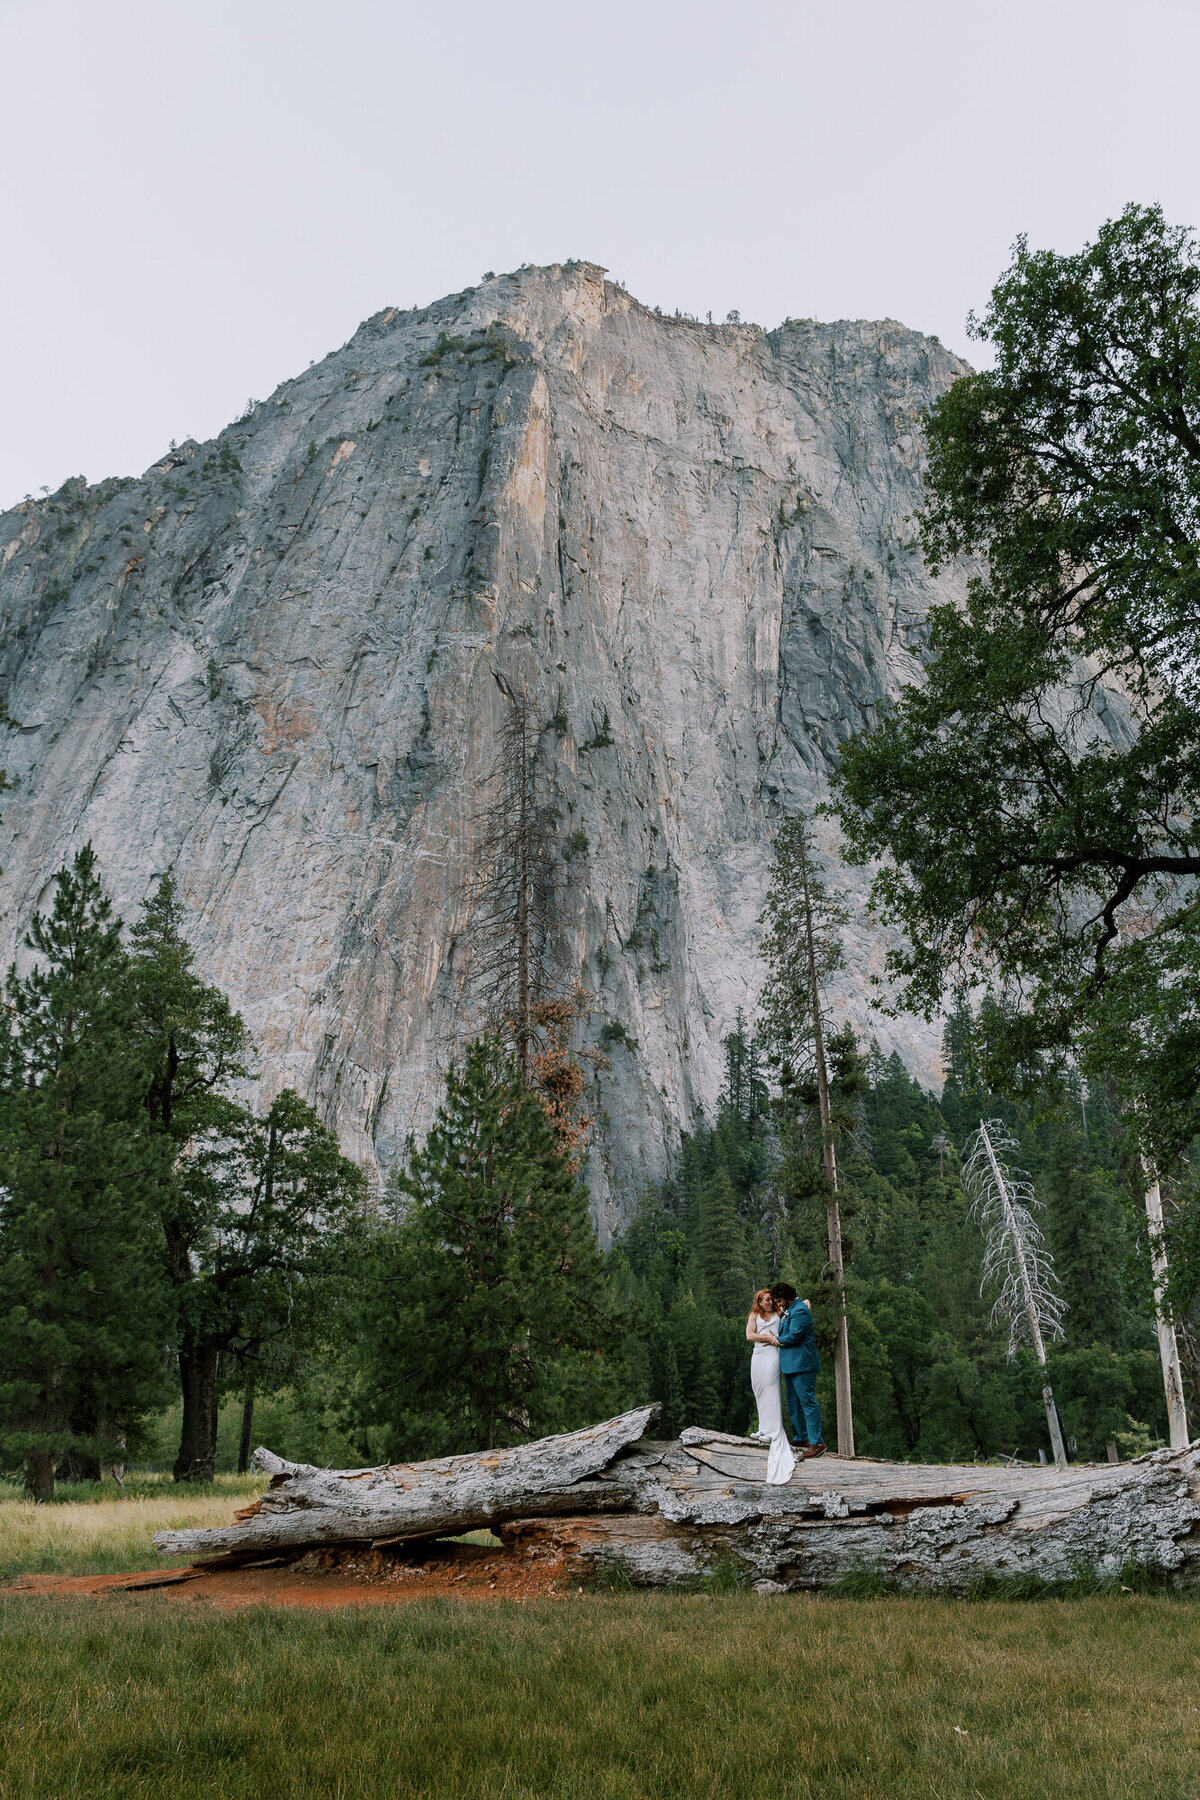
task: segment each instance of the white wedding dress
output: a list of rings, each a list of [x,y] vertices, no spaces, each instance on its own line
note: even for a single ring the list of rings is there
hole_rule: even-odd
[[[780,1383],[779,1352],[776,1346],[763,1342],[754,1344],[751,1360],[751,1381],[758,1411],[758,1434],[770,1439],[766,1480],[770,1485],[784,1485],[789,1481],[795,1467],[795,1457],[783,1427]],[[755,1330],[761,1337],[774,1332],[778,1320],[764,1321],[757,1317]]]

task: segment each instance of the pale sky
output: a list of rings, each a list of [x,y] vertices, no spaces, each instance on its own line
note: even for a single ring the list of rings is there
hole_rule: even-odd
[[[210,436],[256,398],[345,341],[363,318],[387,305],[421,305],[497,271],[576,256],[601,262],[643,302],[722,319],[730,308],[769,328],[786,316],[898,318],[978,360],[963,331],[967,310],[981,307],[1020,230],[1036,245],[1074,250],[1129,200],[1162,202],[1172,222],[1200,225],[1200,0],[913,0],[729,0],[592,0],[423,0],[0,0],[0,344],[0,507],[73,475],[138,474],[175,439]]]

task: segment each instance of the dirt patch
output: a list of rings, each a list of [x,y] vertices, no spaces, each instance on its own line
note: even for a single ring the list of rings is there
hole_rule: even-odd
[[[445,1544],[410,1555],[384,1549],[315,1551],[288,1565],[273,1567],[194,1566],[187,1569],[87,1576],[31,1575],[19,1578],[7,1591],[34,1595],[107,1597],[132,1592],[156,1592],[168,1603],[190,1606],[212,1604],[224,1610],[263,1604],[325,1608],[353,1605],[391,1605],[413,1600],[438,1598],[477,1602],[578,1597],[583,1590],[569,1578],[561,1556],[520,1556],[468,1546]]]

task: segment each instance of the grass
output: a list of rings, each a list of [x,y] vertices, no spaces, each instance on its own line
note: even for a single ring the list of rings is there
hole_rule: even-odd
[[[735,1571],[718,1571],[701,1595],[634,1593],[615,1575],[605,1589],[553,1603],[467,1605],[444,1600],[323,1612],[265,1608],[229,1613],[173,1603],[159,1593],[63,1601],[0,1593],[0,1800],[52,1796],[241,1800],[268,1792],[282,1800],[463,1800],[722,1800],[767,1786],[775,1800],[1196,1800],[1200,1793],[1200,1605],[1137,1592],[1086,1594],[1086,1583],[1037,1603],[993,1593],[968,1602],[879,1596],[876,1577],[850,1578],[840,1596],[761,1598],[738,1590]],[[262,1489],[262,1479],[221,1476],[210,1490],[182,1490],[163,1477],[71,1489],[71,1498],[36,1507],[0,1485],[0,1572],[88,1572],[153,1566],[150,1535],[168,1525],[227,1522],[237,1501]]]
[[[76,1484],[59,1490],[59,1497],[45,1505],[25,1500],[16,1484],[0,1481],[0,1582],[25,1574],[109,1574],[141,1569],[185,1566],[194,1559],[187,1555],[159,1559],[152,1546],[153,1534],[164,1529],[229,1525],[237,1506],[266,1490],[267,1477],[218,1475],[213,1485],[177,1486],[168,1475],[128,1478],[123,1494],[113,1482]],[[488,1531],[465,1533],[458,1541],[496,1549],[500,1541]]]
[[[265,1490],[265,1476],[219,1476],[212,1486],[178,1486],[168,1476],[130,1479],[123,1494],[112,1482],[79,1484],[59,1492],[70,1495],[42,1505],[26,1500],[14,1485],[0,1482],[0,1581],[27,1573],[101,1574],[144,1568],[186,1565],[191,1557],[157,1558],[150,1541],[158,1530],[229,1524],[238,1503]]]
[[[1200,1608],[1144,1596],[1024,1604],[651,1595],[607,1596],[521,1606],[412,1602],[392,1610],[192,1612],[152,1595],[55,1603],[0,1595],[1,1794],[230,1800],[253,1796],[471,1800],[718,1800],[767,1788],[785,1800],[1191,1800],[1200,1792],[1200,1697],[1195,1678]]]

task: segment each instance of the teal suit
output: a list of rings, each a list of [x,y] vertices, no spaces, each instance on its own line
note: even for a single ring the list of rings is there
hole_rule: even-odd
[[[815,1377],[821,1366],[811,1309],[798,1298],[779,1322],[776,1333],[780,1348],[780,1371],[784,1378],[789,1414],[797,1440],[815,1445],[823,1443],[823,1430],[820,1409],[815,1396]]]

